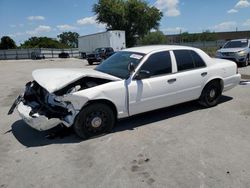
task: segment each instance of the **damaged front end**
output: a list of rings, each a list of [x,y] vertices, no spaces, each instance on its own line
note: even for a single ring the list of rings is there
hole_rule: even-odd
[[[119,80],[119,78],[90,69],[41,69],[39,70],[35,70],[32,74],[34,79],[35,80],[26,84],[25,92],[18,97],[10,109],[8,114],[12,114],[16,108],[22,119],[29,125],[35,129],[41,131],[50,129],[62,123],[64,126],[69,127],[73,125],[76,116],[89,99],[80,91],[87,89],[113,81]]]
[[[16,108],[20,115],[23,120],[34,129],[41,131],[50,129],[56,126],[61,123],[68,127],[69,127],[73,124],[73,120],[76,114],[74,108],[71,103],[67,102],[59,101],[56,100],[56,95],[50,93],[43,88],[35,81],[26,84],[25,92],[19,96],[15,101],[10,110],[7,114],[12,114],[15,108]]]

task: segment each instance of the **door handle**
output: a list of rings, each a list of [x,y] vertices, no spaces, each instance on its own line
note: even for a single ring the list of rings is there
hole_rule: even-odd
[[[178,80],[176,79],[172,79],[168,80],[168,84],[169,82],[170,84],[176,82]]]
[[[207,72],[203,72],[202,74],[201,72],[201,76],[203,76],[203,77],[207,75],[208,73]]]

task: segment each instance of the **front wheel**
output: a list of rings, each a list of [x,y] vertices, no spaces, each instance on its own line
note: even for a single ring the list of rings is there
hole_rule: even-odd
[[[214,81],[207,84],[203,90],[201,95],[199,101],[200,104],[205,107],[212,107],[217,105],[222,92],[221,87],[219,82]]]
[[[244,67],[247,67],[249,63],[249,57],[247,57],[245,61],[245,62],[242,63],[243,68]]]
[[[85,139],[103,134],[111,131],[115,123],[115,116],[113,111],[108,105],[99,103],[95,103],[87,106],[80,111],[76,118],[74,125],[74,129],[77,135],[82,138]]]
[[[88,59],[88,64],[91,65],[93,65],[93,61],[89,60]]]

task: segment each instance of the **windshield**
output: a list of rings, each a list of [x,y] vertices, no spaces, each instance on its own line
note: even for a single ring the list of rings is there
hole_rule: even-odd
[[[123,51],[121,51],[116,53],[104,61],[98,66],[95,69],[95,70],[112,75],[118,77],[122,79],[126,79],[129,75],[128,67],[129,63],[133,63],[135,67],[138,65],[144,56],[146,54],[130,52]]]
[[[95,48],[95,53],[100,53],[105,51],[105,49],[103,48],[97,48],[96,50]]]
[[[231,41],[225,44],[226,45],[222,48],[244,48],[248,46],[248,41],[247,40],[243,40],[241,41]]]

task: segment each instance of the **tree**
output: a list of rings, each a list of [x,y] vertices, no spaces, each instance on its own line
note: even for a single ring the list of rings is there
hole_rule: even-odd
[[[57,36],[58,37],[60,42],[65,45],[70,47],[74,48],[78,47],[78,40],[79,34],[75,32],[63,32],[63,33]]]
[[[14,40],[8,36],[4,36],[1,38],[0,49],[13,49],[17,47]]]
[[[214,33],[212,33],[208,30],[205,31],[200,34],[200,40],[203,41],[212,41],[216,40],[216,34]]]
[[[97,4],[94,4],[93,8],[93,12],[97,15],[97,19],[98,23],[102,23],[106,25],[107,30],[125,30],[126,34],[126,41],[128,48],[136,44],[136,38],[141,38],[145,35],[152,29],[158,29],[159,23],[163,15],[156,7],[152,7],[148,5],[148,3],[142,0],[99,0]]]
[[[62,44],[58,41],[54,39],[46,37],[31,37],[22,44],[21,43],[21,48],[66,48],[69,46],[65,46],[64,44]]]
[[[166,44],[167,42],[167,37],[162,33],[164,32],[158,31],[154,32],[151,32],[146,35],[138,41],[138,44],[141,45],[147,45],[162,44]]]

